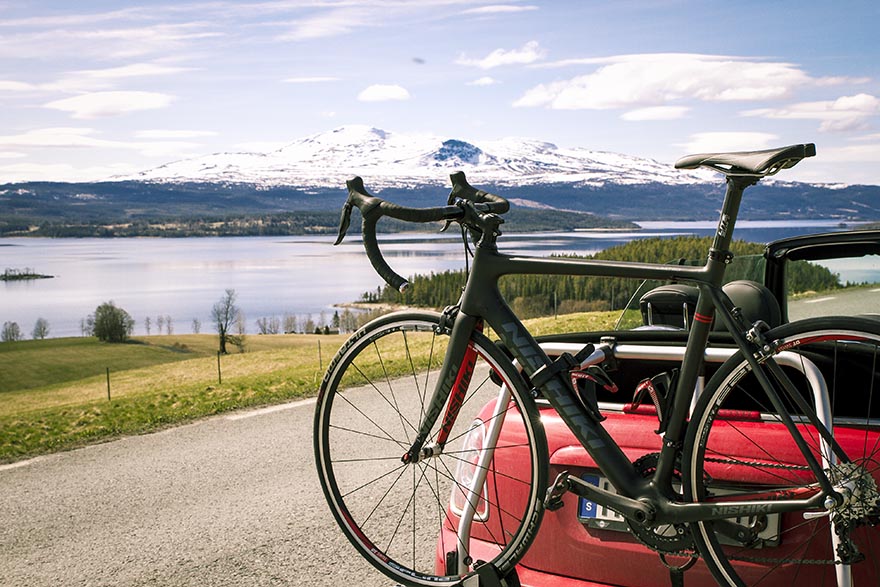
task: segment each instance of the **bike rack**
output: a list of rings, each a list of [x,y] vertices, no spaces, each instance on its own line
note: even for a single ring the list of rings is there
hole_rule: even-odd
[[[581,366],[597,365],[608,358],[607,350],[617,360],[664,360],[672,362],[682,362],[686,350],[685,346],[654,346],[643,344],[622,344],[602,342],[596,346],[595,351],[582,362]],[[477,466],[477,473],[467,491],[464,510],[461,514],[457,530],[458,548],[458,573],[463,574],[468,571],[468,552],[463,552],[470,541],[470,527],[477,513],[478,506],[494,450],[482,451]],[[774,357],[778,364],[800,371],[804,375],[812,389],[818,419],[832,432],[833,425],[827,384],[818,367],[809,359],[790,351],[785,351]],[[485,443],[490,446],[494,446],[500,434],[504,418],[503,414],[511,396],[506,386],[502,384],[493,413],[492,422],[487,431]],[[499,587],[503,584],[494,567],[487,569],[485,564],[478,572],[463,583],[463,587]],[[550,356],[577,352],[584,347],[581,343],[541,343],[542,349]],[[722,363],[732,357],[738,350],[733,348],[706,348],[704,360],[709,363]],[[834,464],[835,458],[825,440],[820,447],[823,468],[827,468]],[[837,565],[838,585],[848,585],[849,565]],[[691,404],[691,412],[704,388],[705,378],[700,376],[697,382],[697,389]],[[620,403],[599,402],[599,409],[605,411],[620,411]],[[839,540],[832,528],[832,539],[835,549]]]

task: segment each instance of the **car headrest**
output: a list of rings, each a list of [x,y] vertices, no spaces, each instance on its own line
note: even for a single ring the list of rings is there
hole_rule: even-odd
[[[778,301],[769,289],[763,285],[754,281],[746,280],[737,280],[725,284],[722,289],[726,295],[730,298],[734,305],[740,308],[747,323],[751,324],[759,320],[766,322],[771,328],[782,324],[781,313]],[[715,330],[725,330],[722,322],[716,318],[713,328]]]
[[[640,299],[640,308],[644,326],[661,326],[682,329],[688,329],[692,321],[699,292],[698,287],[682,284],[665,284],[646,292]]]

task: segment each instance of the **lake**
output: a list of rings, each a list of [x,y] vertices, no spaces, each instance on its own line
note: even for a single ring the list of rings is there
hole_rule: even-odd
[[[348,237],[342,245],[333,248],[333,236],[304,236],[300,237],[240,237],[168,239],[133,238],[123,239],[74,239],[0,238],[0,270],[29,268],[38,273],[53,275],[52,279],[0,282],[0,322],[17,321],[25,338],[29,338],[37,317],[48,319],[51,337],[80,336],[82,322],[101,302],[110,301],[125,309],[136,321],[135,334],[145,334],[144,318],[150,316],[155,328],[156,316],[171,316],[176,334],[192,332],[193,319],[200,320],[203,333],[214,332],[209,316],[213,306],[229,288],[237,291],[237,304],[246,315],[248,332],[257,333],[256,318],[291,314],[320,321],[322,314],[328,323],[338,304],[357,300],[362,293],[383,285],[365,257],[359,237]],[[706,235],[714,233],[714,222],[643,222],[641,231],[625,232],[588,231],[564,233],[504,234],[499,247],[507,253],[542,255],[558,253],[589,254],[633,239],[684,234]],[[390,265],[402,276],[464,268],[461,238],[452,234],[394,234],[380,236],[380,243]],[[742,221],[737,225],[736,238],[760,243],[799,234],[839,229],[834,221]]]

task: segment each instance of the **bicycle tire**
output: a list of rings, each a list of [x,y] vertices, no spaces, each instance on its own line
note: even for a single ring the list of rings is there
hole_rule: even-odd
[[[542,498],[547,485],[547,450],[544,432],[530,392],[508,357],[483,334],[473,332],[470,343],[478,361],[447,445],[440,454],[407,464],[401,458],[411,445],[444,356],[449,331],[440,327],[440,314],[428,312],[402,312],[378,318],[354,333],[334,357],[322,382],[315,413],[314,444],[317,467],[324,494],[337,523],[360,554],[385,575],[405,585],[455,585],[475,572],[475,567],[490,562],[501,576],[507,575],[523,555],[537,532],[543,511]],[[482,489],[473,494],[462,488],[483,465],[477,459],[486,454],[487,479]],[[468,503],[476,505],[467,544],[456,530]],[[503,405],[501,380],[510,394],[506,408],[490,414],[494,405]],[[497,420],[500,434],[490,454],[491,433]],[[442,416],[435,425],[429,443],[442,422]],[[497,495],[501,478],[504,495]]]
[[[808,584],[870,586],[880,585],[880,563],[876,562],[880,540],[880,527],[873,527],[880,512],[877,496],[880,462],[880,321],[853,317],[822,317],[786,324],[766,333],[773,356],[817,414],[823,411],[812,398],[812,390],[820,386],[809,383],[805,372],[822,375],[813,379],[827,386],[827,412],[833,421],[833,434],[852,464],[821,457],[831,451],[792,400],[785,401],[798,429],[825,471],[835,471],[840,483],[847,482],[860,493],[860,498],[831,511],[798,511],[784,514],[741,516],[737,522],[752,524],[761,532],[748,538],[747,547],[724,522],[698,522],[691,526],[697,546],[719,585],[744,586]],[[691,416],[683,457],[685,499],[692,501],[744,501],[772,495],[781,500],[795,496],[805,498],[820,491],[802,453],[795,447],[792,435],[785,429],[740,352],[722,365],[707,384]],[[841,542],[846,547],[853,545],[867,558],[859,562],[853,551],[839,551],[831,538],[836,529],[845,532],[850,538]]]

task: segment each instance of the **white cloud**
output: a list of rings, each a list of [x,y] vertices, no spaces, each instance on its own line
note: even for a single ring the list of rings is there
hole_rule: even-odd
[[[202,137],[215,136],[220,134],[214,131],[186,130],[176,130],[155,129],[138,131],[134,134],[137,138],[156,139],[175,139],[198,138]]]
[[[145,25],[141,22],[136,25],[101,28],[88,27],[80,29],[63,27],[52,29],[14,31],[0,36],[0,57],[13,59],[30,58],[49,59],[74,55],[80,58],[89,57],[103,60],[136,58],[154,54],[176,54],[198,41],[222,37],[222,33],[205,29],[209,26],[203,22]]]
[[[12,159],[23,158],[27,156],[26,154],[17,152],[7,151],[0,151],[0,159]]]
[[[515,13],[538,10],[538,6],[532,5],[521,5],[500,4],[496,5],[489,5],[465,10],[462,14],[488,15],[493,14],[504,14]]]
[[[135,78],[174,75],[195,71],[195,68],[163,65],[154,63],[134,63],[127,65],[110,68],[81,70],[69,72],[57,81],[41,85],[41,89],[49,91],[73,93],[91,92],[113,88],[118,80],[123,80]]]
[[[880,142],[846,146],[821,148],[817,154],[817,158],[821,158],[822,162],[848,163],[857,162],[880,163]]]
[[[101,166],[82,167],[64,164],[15,163],[17,164],[0,165],[0,182],[48,181],[58,181],[77,182],[105,180],[114,176],[123,175],[130,175],[141,170],[127,164],[120,164]]]
[[[0,147],[9,147],[30,149],[61,148],[101,148],[117,150],[129,150],[138,152],[144,155],[162,157],[184,155],[201,146],[197,143],[182,141],[121,141],[98,138],[96,129],[77,127],[52,127],[32,130],[21,134],[0,136]]]
[[[175,98],[171,95],[153,92],[135,91],[108,91],[104,92],[95,92],[58,100],[44,104],[44,107],[69,112],[77,119],[89,119],[121,115],[131,112],[164,108],[168,106]]]
[[[368,102],[389,101],[396,100],[401,101],[410,99],[410,94],[406,89],[399,85],[387,85],[377,84],[372,85],[361,91],[357,98],[358,100]]]
[[[474,86],[487,86],[494,85],[500,83],[495,79],[489,76],[484,76],[467,83],[467,85]]]
[[[326,76],[313,76],[311,77],[295,77],[287,78],[281,81],[288,83],[301,84],[319,83],[340,81],[340,78],[336,77]]]
[[[621,118],[627,121],[646,121],[673,120],[683,118],[691,108],[680,106],[653,106],[634,110],[624,113]]]
[[[760,117],[775,119],[793,119],[816,120],[821,121],[819,130],[824,132],[861,130],[867,127],[870,119],[875,116],[880,115],[880,99],[872,95],[862,93],[852,96],[844,96],[834,100],[797,103],[783,108],[769,108],[749,110],[743,113],[744,116]]]
[[[0,80],[0,91],[17,92],[26,91],[30,91],[38,88],[37,86],[28,83],[8,80]]]
[[[689,142],[680,146],[688,153],[703,153],[749,151],[771,148],[780,137],[771,133],[755,132],[705,132],[691,135]]]
[[[337,36],[347,34],[358,28],[373,24],[380,15],[371,15],[363,9],[353,8],[332,10],[307,18],[297,20],[289,24],[291,28],[288,32],[278,36],[278,40],[287,41],[302,41]]]
[[[796,88],[813,81],[808,75],[792,64],[785,63],[750,61],[740,58],[691,54],[645,54],[641,55],[626,55],[593,60],[579,60],[578,63],[590,63],[600,65],[594,72],[569,79],[534,86],[513,104],[520,107],[547,107],[553,109],[609,109],[668,104],[675,101],[693,99],[705,101],[741,101],[786,98]],[[567,61],[567,66],[575,62]]]
[[[494,50],[485,57],[481,59],[473,59],[462,55],[456,60],[456,64],[477,67],[483,69],[490,69],[501,66],[509,65],[530,64],[541,59],[546,55],[546,51],[542,49],[537,41],[530,41],[518,49],[509,50],[499,49]]]
[[[95,130],[90,128],[70,127],[54,127],[32,130],[21,134],[0,136],[0,146],[27,147],[58,147],[62,148],[77,147],[94,147],[113,146],[112,142],[99,139],[93,137]]]
[[[133,64],[111,68],[88,70],[83,70],[72,72],[72,75],[98,79],[113,79],[177,74],[186,72],[193,71],[193,68],[162,65],[151,63],[135,63]]]

